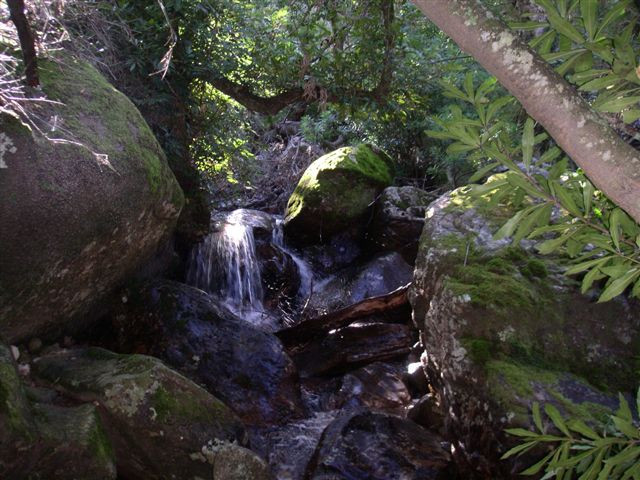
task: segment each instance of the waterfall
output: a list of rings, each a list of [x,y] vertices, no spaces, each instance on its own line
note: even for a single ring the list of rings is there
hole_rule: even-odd
[[[256,253],[255,240],[253,230],[255,222],[251,222],[246,210],[236,210],[216,225],[217,230],[207,236],[203,242],[195,248],[192,254],[187,278],[187,282],[207,292],[220,296],[231,309],[237,313],[242,312],[263,312],[262,302],[263,294],[259,263]]]
[[[308,264],[299,256],[284,244],[283,219],[258,211],[241,209],[213,218],[213,232],[191,252],[186,282],[217,297],[232,311],[246,320],[270,329],[273,324],[273,315],[265,311],[260,259],[256,250],[256,232],[260,233],[259,242],[269,242],[292,260],[297,268],[300,284],[297,294],[298,299],[306,300],[312,291],[313,275]]]

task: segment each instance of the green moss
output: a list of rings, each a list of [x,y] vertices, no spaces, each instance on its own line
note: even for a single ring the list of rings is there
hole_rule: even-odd
[[[84,144],[93,154],[107,155],[109,165],[105,162],[104,168],[113,168],[120,174],[128,174],[123,169],[128,165],[136,165],[144,170],[150,191],[165,196],[167,187],[172,184],[171,175],[165,163],[164,155],[150,129],[132,102],[119,92],[94,68],[86,62],[78,61],[67,55],[61,55],[56,61],[41,59],[40,64],[40,77],[43,89],[48,98],[64,103],[64,107],[58,107],[63,132],[69,132],[70,140]],[[178,193],[172,192],[173,202],[181,202]],[[134,160],[133,162],[118,162],[123,157]]]
[[[538,278],[545,279],[548,275],[548,270],[546,266],[542,261],[535,259],[530,259],[525,266],[519,268],[522,275],[529,279]]]
[[[368,145],[342,148],[321,157],[311,164],[303,175],[288,202],[286,216],[287,222],[295,219],[303,213],[325,223],[329,230],[334,223],[342,224],[347,223],[364,213],[378,192],[392,182],[394,173],[392,160],[384,153]]]
[[[493,343],[485,339],[462,339],[462,346],[466,349],[469,356],[477,365],[484,365],[491,359],[492,355]]]
[[[91,431],[89,437],[89,443],[88,445],[94,455],[101,463],[106,464],[115,463],[115,451],[98,417],[98,420],[95,426]]]
[[[493,400],[497,402],[505,412],[510,412],[516,415],[513,424],[527,424],[530,410],[530,403],[536,399],[536,392],[543,392],[549,397],[548,401],[555,404],[565,415],[582,420],[589,423],[603,423],[611,412],[606,406],[591,402],[576,403],[567,398],[562,392],[560,380],[564,378],[578,384],[583,384],[585,388],[591,388],[587,382],[575,376],[570,375],[565,372],[542,369],[513,362],[493,360],[486,364],[487,379]]]
[[[0,345],[0,415],[6,418],[10,431],[26,438],[31,438],[32,434],[32,430],[29,419],[29,411],[25,394],[20,379],[13,362],[10,351],[4,345]]]
[[[157,420],[161,422],[169,422],[175,418],[191,421],[211,422],[223,415],[225,407],[220,401],[204,402],[203,398],[186,395],[179,391],[170,392],[161,386],[154,393],[149,403],[157,415]]]

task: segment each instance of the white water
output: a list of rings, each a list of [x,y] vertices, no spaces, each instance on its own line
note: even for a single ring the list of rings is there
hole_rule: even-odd
[[[304,301],[310,294],[313,282],[313,275],[310,268],[305,261],[285,246],[282,219],[271,216],[261,212],[241,209],[232,212],[214,224],[214,232],[208,235],[203,242],[194,249],[191,255],[186,282],[219,298],[233,312],[252,323],[268,328],[273,327],[273,315],[265,311],[264,302],[264,293],[253,229],[257,227],[265,230],[271,230],[271,243],[291,257],[298,269],[300,280],[300,286],[297,297]]]

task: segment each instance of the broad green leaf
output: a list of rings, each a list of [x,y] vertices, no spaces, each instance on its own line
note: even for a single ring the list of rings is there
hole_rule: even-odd
[[[582,213],[578,207],[573,197],[573,192],[564,187],[566,186],[557,183],[550,183],[557,199],[564,208],[575,217],[582,217]]]
[[[569,437],[570,435],[569,431],[560,413],[555,406],[546,403],[544,408],[545,412],[549,417],[557,428],[564,434]]]
[[[623,112],[623,120],[626,124],[630,124],[640,119],[640,109],[631,109]]]
[[[603,103],[598,105],[594,104],[594,108],[600,112],[611,113],[618,113],[624,109],[636,105],[640,100],[640,96],[633,96],[629,97],[620,97],[614,98]]]
[[[640,434],[638,430],[632,423],[632,421],[621,418],[617,416],[611,416],[612,419],[617,429],[627,437],[632,439],[636,439],[640,438]]]
[[[499,162],[493,162],[487,165],[486,165],[480,169],[469,179],[469,183],[473,183],[483,178],[492,171],[496,168],[502,164]]]
[[[521,219],[525,213],[525,210],[519,211],[506,222],[494,235],[494,240],[499,240],[503,238],[508,237],[512,235]]]
[[[591,287],[595,281],[605,277],[600,271],[599,268],[595,267],[588,272],[583,279],[581,286],[581,291],[584,295]]]
[[[535,424],[539,431],[542,433],[544,429],[543,428],[543,424],[540,410],[540,406],[538,402],[533,402],[532,407],[532,416]]]
[[[590,181],[586,181],[583,190],[583,197],[584,213],[585,217],[589,217],[593,200],[593,196],[595,189],[593,185]]]
[[[617,207],[611,214],[609,218],[609,231],[614,244],[619,251],[620,249],[620,243],[621,225],[622,215],[624,214],[622,210]]]
[[[579,90],[584,91],[595,91],[605,89],[609,87],[613,86],[623,80],[616,75],[612,74],[604,77],[594,79],[585,83],[579,87]]]
[[[588,35],[589,36],[589,40],[593,40],[597,32],[596,29],[597,14],[598,8],[598,0],[580,0],[580,6],[583,24]]]
[[[582,420],[573,418],[567,421],[567,425],[569,429],[573,431],[582,435],[583,436],[592,440],[598,440],[600,437],[593,429],[585,424]]]
[[[624,275],[614,280],[603,292],[598,301],[600,304],[608,301],[623,293],[630,284],[640,277],[640,268],[632,268]]]
[[[536,0],[538,4],[542,6],[546,11],[548,20],[557,32],[569,38],[574,42],[580,44],[584,42],[584,38],[572,24],[567,20],[563,18],[553,4],[552,0]]]
[[[549,31],[540,36],[533,39],[529,42],[530,47],[537,50],[541,55],[545,55],[550,53],[557,35],[554,30],[549,30]]]
[[[544,198],[544,194],[540,191],[530,182],[519,174],[510,171],[507,175],[507,179],[510,184],[514,186],[523,189],[527,193],[535,198]]]
[[[507,459],[515,455],[518,455],[524,453],[529,450],[536,446],[539,443],[536,441],[530,441],[532,442],[527,442],[516,446],[509,450],[503,455],[502,455],[501,459]]]
[[[565,275],[574,275],[604,264],[610,260],[610,257],[606,257],[604,258],[600,258],[580,263],[571,267],[565,271]]]
[[[538,205],[536,210],[529,214],[525,219],[521,221],[517,231],[513,238],[513,244],[518,245],[536,226],[549,224],[553,206],[550,203]]]
[[[616,412],[616,416],[624,420],[631,422],[633,418],[631,410],[629,405],[625,397],[620,392],[618,395],[619,404],[619,408]]]

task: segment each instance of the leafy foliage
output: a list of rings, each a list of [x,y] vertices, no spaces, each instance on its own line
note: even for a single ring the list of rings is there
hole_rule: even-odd
[[[638,16],[630,0],[620,0],[604,3],[597,0],[575,0],[567,1],[535,0],[544,10],[544,21],[529,20],[510,24],[516,30],[536,31],[536,35],[529,44],[540,53],[544,59],[556,65],[556,71],[578,86],[580,91],[591,94],[593,109],[605,113],[622,113],[625,123],[632,123],[640,118],[640,71],[638,67],[636,54],[638,45],[637,28]]]
[[[532,414],[535,426],[535,431],[518,428],[506,430],[509,434],[520,438],[523,442],[504,454],[503,459],[521,455],[541,446],[552,447],[548,454],[520,474],[530,476],[544,472],[543,479],[555,478],[559,480],[577,478],[581,480],[593,480],[640,479],[640,431],[632,415],[631,409],[625,397],[619,394],[619,409],[610,416],[610,421],[605,427],[603,432],[599,433],[579,419],[575,418],[565,419],[553,405],[547,404],[543,407],[546,415],[558,433],[549,433],[547,424],[538,403],[533,403]],[[635,401],[640,412],[640,388]]]
[[[479,194],[493,192],[494,201],[508,201],[517,212],[496,233],[496,238],[511,237],[516,244],[525,239],[536,239],[539,253],[567,255],[571,264],[565,272],[570,275],[583,275],[581,291],[586,292],[598,281],[603,280],[604,286],[599,301],[608,301],[631,288],[631,294],[640,298],[640,226],[595,188],[591,182],[549,138],[545,132],[537,133],[533,118],[518,122],[519,110],[513,110],[515,100],[496,86],[495,79],[489,78],[476,88],[473,73],[468,73],[461,89],[446,81],[442,82],[443,94],[462,103],[463,107],[452,104],[449,117],[432,119],[441,129],[427,132],[434,138],[451,141],[446,151],[466,155],[479,169],[470,182],[480,180],[494,171],[507,172],[474,189]],[[548,23],[532,22],[516,24],[517,28],[549,28],[546,32],[531,41],[551,61],[564,60],[557,68],[561,73],[576,72],[569,79],[585,79],[579,75],[588,71],[616,79],[616,83],[582,83],[583,90],[595,90],[594,107],[610,112],[622,111],[627,120],[634,117],[634,107],[640,98],[635,96],[637,87],[628,88],[630,83],[640,85],[634,53],[630,58],[627,52],[638,16],[622,17],[630,2],[620,1],[599,16],[598,2],[585,1],[557,2],[556,6],[545,0],[539,0],[548,18]],[[581,31],[567,20],[579,6]],[[589,56],[589,71],[578,67],[578,55]],[[614,39],[605,34],[610,30],[624,32]],[[569,48],[580,40],[583,46],[579,50]],[[625,59],[625,68],[620,67],[621,58]],[[547,38],[545,45],[541,46],[542,36]],[[592,46],[593,41],[600,44],[602,48]],[[598,67],[594,69],[596,54]]]

